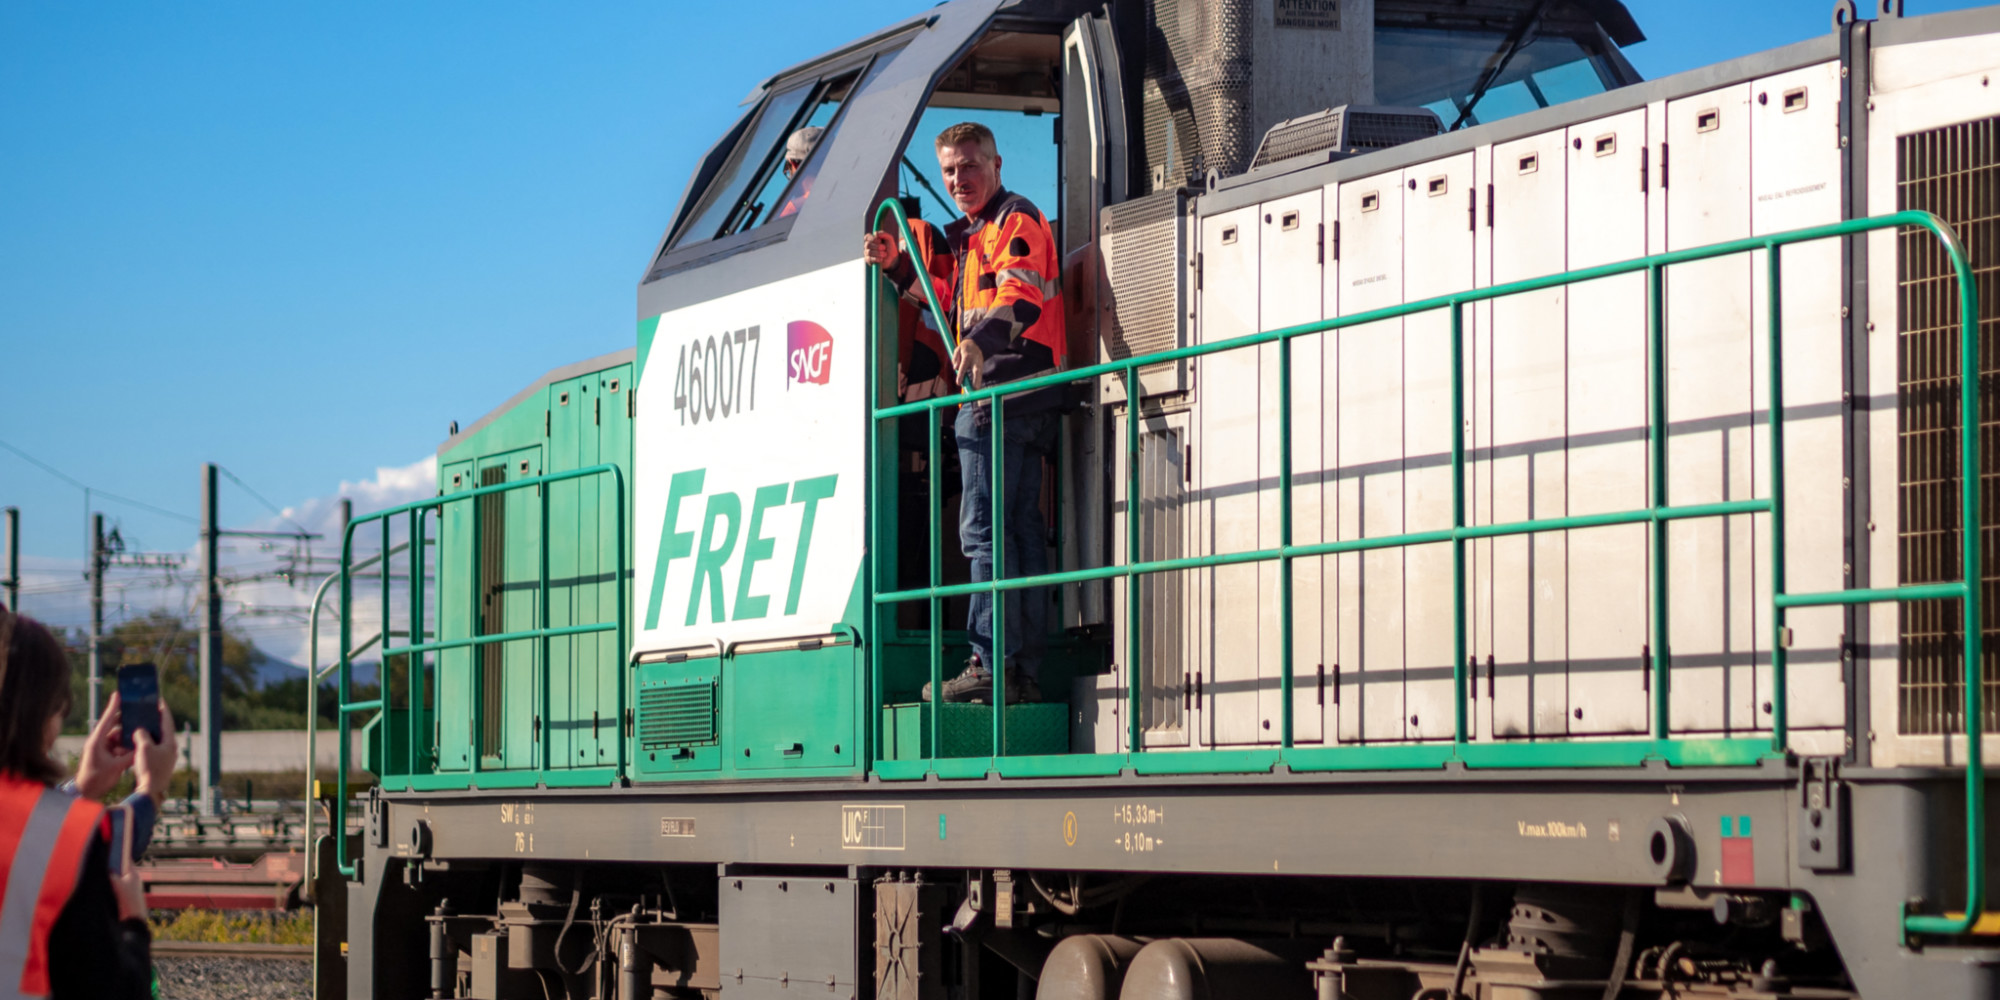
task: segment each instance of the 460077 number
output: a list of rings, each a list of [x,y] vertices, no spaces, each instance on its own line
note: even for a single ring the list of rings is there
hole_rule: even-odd
[[[759,326],[752,327],[696,339],[682,346],[677,357],[672,403],[680,416],[680,424],[711,422],[754,409],[756,393],[755,364],[761,353],[761,335]]]

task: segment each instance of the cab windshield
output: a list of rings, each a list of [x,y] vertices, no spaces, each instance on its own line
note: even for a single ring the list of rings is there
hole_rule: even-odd
[[[698,211],[673,242],[677,248],[754,229],[798,211],[841,122],[840,110],[858,87],[872,80],[889,61],[889,54],[878,55],[864,80],[861,66],[789,86],[766,99],[751,128],[707,188]],[[809,127],[821,129],[805,163],[787,170],[786,147],[793,134]]]

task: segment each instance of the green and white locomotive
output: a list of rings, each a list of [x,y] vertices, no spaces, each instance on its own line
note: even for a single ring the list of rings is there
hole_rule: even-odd
[[[2000,289],[2000,7],[1914,18],[1839,3],[1823,37],[1649,82],[1619,52],[1644,36],[1617,0],[956,0],[771,76],[701,162],[638,285],[636,348],[554,370],[439,447],[437,497],[355,520],[345,538],[342,650],[381,642],[382,698],[356,701],[343,658],[341,723],[367,731],[365,831],[318,851],[322,995],[569,1000],[1307,997],[1334,999],[2000,996],[1982,732],[2000,723],[2000,663],[1986,619],[2000,609],[1994,389]],[[1068,348],[1056,375],[959,391],[916,363],[921,326],[952,333],[937,303],[911,307],[861,255],[862,234],[949,220],[929,145],[941,127],[965,120],[997,135],[1007,184],[1047,215],[1063,256]],[[973,582],[957,539],[961,502],[952,412],[1050,386],[1062,396],[1040,496],[1048,574]],[[966,602],[975,593],[1048,611],[1039,701],[929,700],[967,657]]]

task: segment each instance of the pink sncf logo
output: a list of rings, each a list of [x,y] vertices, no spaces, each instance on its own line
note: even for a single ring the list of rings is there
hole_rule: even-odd
[[[822,327],[813,321],[791,321],[788,325],[788,387],[791,382],[827,384],[830,379],[830,359],[833,345],[831,335]]]

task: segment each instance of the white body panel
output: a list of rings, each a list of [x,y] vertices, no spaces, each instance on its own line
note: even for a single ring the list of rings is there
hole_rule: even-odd
[[[760,639],[821,634],[845,618],[856,588],[863,550],[864,433],[852,416],[863,406],[862,265],[856,261],[661,315],[654,338],[635,430],[635,653]],[[716,384],[716,409],[697,422],[673,403],[677,357],[684,348],[720,340],[732,335],[727,364],[718,345],[712,370],[728,376],[728,394]],[[803,330],[799,356],[788,348],[788,325],[797,322],[816,324],[827,336],[824,340]],[[745,441],[757,441],[758,461],[742,461]],[[734,332],[754,328],[761,338],[735,344]]]
[[[1680,265],[1670,270],[1665,288],[1668,343],[1668,501],[1676,505],[1750,499],[1755,471],[1753,358],[1760,349],[1751,300],[1753,260],[1746,255]],[[1668,525],[1669,637],[1674,660],[1669,711],[1677,729],[1690,732],[1738,732],[1759,726],[1756,654],[1769,649],[1757,619],[1769,616],[1755,586],[1755,566],[1769,555],[1758,546],[1760,517],[1741,515],[1729,518],[1687,520]],[[1665,192],[1665,250],[1678,250],[1750,236],[1750,84],[1668,102],[1665,113],[1669,171]]]
[[[1333,538],[1343,540],[1399,534],[1405,532],[1403,319],[1343,328],[1337,332],[1337,481]],[[1407,735],[1403,685],[1405,659],[1404,552],[1388,548],[1336,556],[1339,711],[1337,730],[1341,741],[1401,740]],[[1402,300],[1404,186],[1400,171],[1341,185],[1336,196],[1341,227],[1341,258],[1335,307],[1342,316],[1395,304]]]

